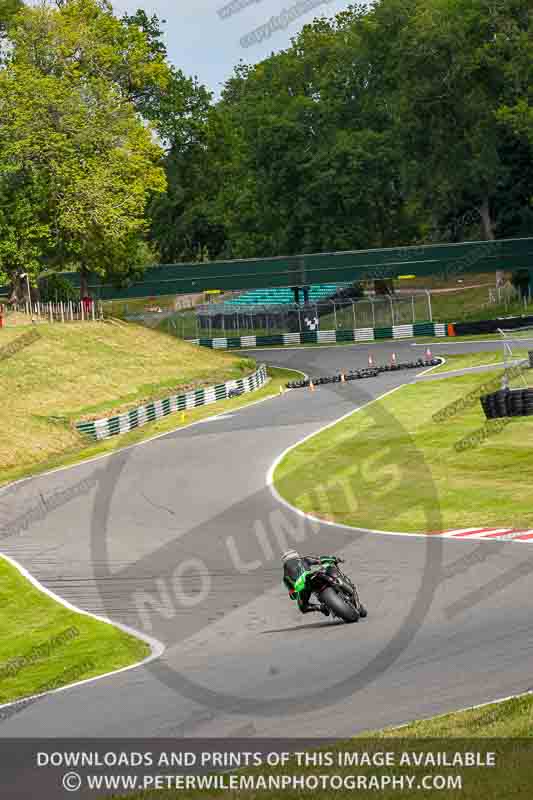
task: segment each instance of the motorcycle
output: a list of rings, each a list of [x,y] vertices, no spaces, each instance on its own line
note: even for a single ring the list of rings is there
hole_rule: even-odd
[[[328,609],[333,616],[347,623],[357,622],[361,618],[367,617],[367,610],[361,603],[356,586],[348,576],[340,569],[339,564],[343,560],[329,559],[321,564],[313,566],[299,577],[295,585],[295,590],[300,591],[305,588],[309,588],[317,596],[320,603]]]

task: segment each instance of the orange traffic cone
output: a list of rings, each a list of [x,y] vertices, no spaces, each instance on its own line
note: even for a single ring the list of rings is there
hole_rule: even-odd
[[[309,386],[310,390],[314,392],[315,391],[315,387],[313,382],[311,379],[310,382]]]
[[[340,378],[341,382],[345,382],[345,374],[346,373],[342,372]]]
[[[373,363],[373,358],[371,354],[369,354],[368,359],[368,363],[369,367],[372,367],[374,362]]]

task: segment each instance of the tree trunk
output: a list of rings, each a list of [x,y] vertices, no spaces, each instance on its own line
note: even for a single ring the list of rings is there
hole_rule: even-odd
[[[484,237],[486,241],[494,241],[495,239],[494,228],[490,210],[490,206],[488,197],[485,197],[479,211],[481,217],[483,229]],[[496,287],[500,287],[504,285],[505,279],[503,270],[496,270]]]
[[[83,264],[80,269],[80,299],[87,297],[89,293],[88,288],[88,272],[85,266]]]
[[[21,278],[18,274],[14,274],[11,283],[11,292],[9,298],[9,303],[23,304],[31,301],[31,296],[28,296],[28,284],[26,278]]]
[[[19,304],[23,302],[24,294],[24,289],[20,277],[17,275],[15,275],[12,280],[11,285],[11,291],[9,297],[9,302],[13,304]]]

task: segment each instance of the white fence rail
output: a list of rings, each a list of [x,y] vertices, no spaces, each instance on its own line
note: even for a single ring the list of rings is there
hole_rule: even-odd
[[[10,312],[17,312],[25,314],[35,321],[42,321],[64,323],[78,321],[95,321],[103,318],[103,309],[100,301],[88,300],[90,301],[47,302],[49,303],[34,301],[21,304],[10,304],[7,308],[7,320]]]

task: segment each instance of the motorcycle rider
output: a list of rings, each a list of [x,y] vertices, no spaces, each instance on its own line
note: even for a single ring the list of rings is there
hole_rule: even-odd
[[[290,598],[297,601],[301,613],[306,613],[320,611],[329,617],[330,612],[329,608],[324,604],[310,603],[311,590],[307,588],[301,591],[297,592],[294,587],[297,580],[304,572],[309,570],[312,566],[319,565],[325,562],[332,563],[343,563],[343,559],[332,556],[323,556],[319,557],[311,556],[301,556],[296,550],[292,549],[287,551],[282,555],[283,568],[283,581],[288,589]]]

